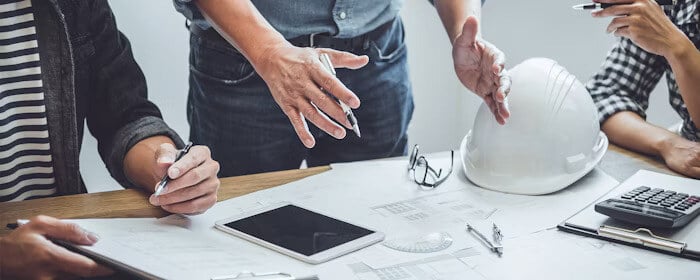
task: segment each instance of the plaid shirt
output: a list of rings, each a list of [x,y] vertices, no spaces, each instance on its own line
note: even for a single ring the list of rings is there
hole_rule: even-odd
[[[664,74],[668,83],[670,105],[679,115],[683,121],[681,132],[682,136],[692,141],[700,141],[700,131],[696,127],[688,112],[683,100],[674,74],[665,58],[648,52],[633,43],[630,39],[622,38],[609,53],[600,70],[586,85],[599,111],[599,119],[601,124],[614,114],[623,111],[631,111],[646,119],[645,112],[649,104],[649,95]],[[680,0],[674,7],[664,7],[665,13],[684,34],[694,43],[696,47],[700,48],[700,0]]]

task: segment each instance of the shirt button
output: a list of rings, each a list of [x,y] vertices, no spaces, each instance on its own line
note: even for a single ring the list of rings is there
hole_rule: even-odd
[[[338,16],[341,20],[346,18],[347,16],[348,15],[344,12],[340,12],[338,15]]]

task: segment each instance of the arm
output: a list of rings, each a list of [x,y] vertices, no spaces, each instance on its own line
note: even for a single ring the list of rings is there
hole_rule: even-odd
[[[112,12],[106,1],[92,1],[90,20],[96,54],[91,62],[94,70],[91,78],[95,88],[88,102],[87,119],[88,127],[98,141],[98,149],[112,176],[125,186],[138,186],[149,192],[153,191],[155,185],[166,172],[172,179],[167,192],[159,198],[152,198],[151,203],[162,207],[167,211],[179,213],[200,213],[212,206],[216,201],[216,194],[219,184],[216,174],[218,170],[218,163],[212,160],[208,148],[200,146],[193,147],[190,153],[174,164],[175,144],[182,146],[182,142],[175,132],[164,123],[157,107],[147,99],[145,78],[133,57],[128,40],[116,27]]]
[[[669,49],[668,53],[663,55],[667,58],[677,82],[684,102],[696,128],[700,130],[700,78],[700,52],[684,34],[682,37],[677,37],[678,43],[672,45],[675,47]]]
[[[458,0],[435,0],[434,4],[441,19],[453,47],[452,52],[456,74],[464,86],[481,97],[488,106],[499,123],[503,124],[510,115],[505,98],[510,89],[510,78],[504,69],[505,55],[493,45],[482,39],[480,35],[479,22],[481,14],[481,1],[475,0],[462,1]]]
[[[662,157],[671,170],[693,177],[700,177],[700,145],[664,129],[653,125],[645,121],[649,95],[662,76],[665,68],[662,57],[647,52],[626,38],[622,38],[618,44],[611,50],[600,71],[588,82],[586,86],[598,108],[602,129],[613,143],[632,150],[654,156]]]
[[[306,118],[327,133],[338,139],[344,138],[346,134],[345,129],[329,119],[329,117],[348,128],[352,128],[339,104],[325,94],[320,88],[324,89],[353,108],[359,108],[360,100],[336,78],[324,70],[318,58],[321,52],[328,53],[334,65],[339,68],[357,69],[368,63],[368,57],[327,49],[300,48],[293,46],[278,32],[270,25],[249,0],[232,1],[222,0],[200,0],[195,3],[203,15],[222,36],[245,56],[268,86],[273,97],[290,120],[298,136],[305,146],[311,149],[316,143],[306,124]]]
[[[646,0],[635,0],[630,4],[630,0],[596,0],[602,3],[628,3],[628,4],[615,6],[592,14],[596,17],[615,17],[607,28],[606,32],[631,39],[634,43],[650,53],[662,56],[667,60],[676,78],[683,100],[696,127],[700,130],[700,80],[696,78],[700,76],[700,52],[683,32],[677,28],[665,14],[659,5],[652,1]]]
[[[604,123],[602,129],[614,143],[618,143],[626,148],[650,155],[661,156],[669,167],[675,171],[688,176],[696,178],[700,178],[700,144],[688,140],[666,129],[652,125],[633,112],[626,111],[615,114]]]

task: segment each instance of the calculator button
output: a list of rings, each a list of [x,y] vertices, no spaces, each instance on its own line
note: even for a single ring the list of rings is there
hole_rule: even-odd
[[[668,195],[673,195],[677,193],[673,191],[666,191],[662,193]]]
[[[661,203],[657,200],[651,200],[649,201],[648,202],[648,203],[653,204],[655,205]]]
[[[634,189],[635,190],[646,191],[650,189],[649,187],[645,186],[641,186]]]

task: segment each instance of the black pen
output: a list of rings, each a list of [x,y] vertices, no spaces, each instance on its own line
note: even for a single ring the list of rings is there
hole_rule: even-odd
[[[158,196],[161,192],[165,190],[167,183],[170,181],[170,177],[168,175],[166,170],[166,173],[161,180],[157,186],[154,192],[154,195]],[[175,162],[176,162],[182,158],[186,153],[188,153],[193,144],[194,143],[190,142],[181,150],[179,150],[174,161]]]
[[[30,221],[23,219],[18,219],[16,223],[9,223],[5,226],[9,229],[13,230],[18,228],[18,227],[28,223]]]
[[[572,8],[576,10],[585,10],[604,9],[612,6],[629,4],[631,3],[591,3],[587,4],[581,4],[573,6]],[[655,0],[660,6],[675,5],[677,1],[678,0]]]

